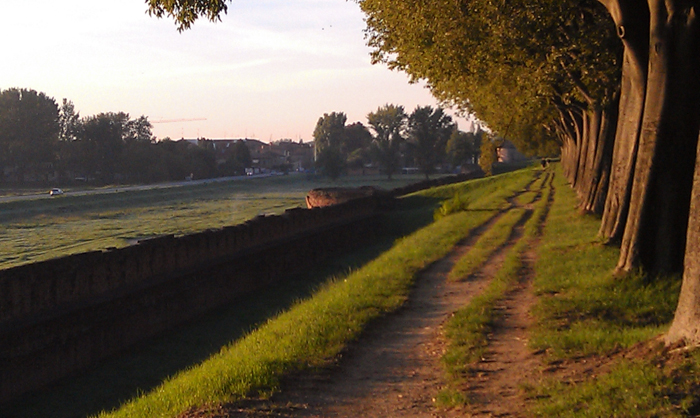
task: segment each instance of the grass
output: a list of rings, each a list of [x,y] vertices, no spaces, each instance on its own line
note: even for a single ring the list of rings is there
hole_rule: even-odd
[[[580,381],[561,381],[554,379],[522,386],[532,403],[531,416],[586,417],[672,417],[695,416],[700,412],[700,350],[669,352],[655,338],[667,329],[676,305],[680,281],[678,277],[653,277],[639,272],[622,277],[612,274],[619,253],[617,249],[603,245],[596,236],[599,220],[589,216],[583,216],[577,211],[575,194],[564,182],[561,173],[557,172],[555,197],[542,233],[535,270],[535,286],[539,301],[535,310],[538,325],[530,340],[532,350],[543,350],[548,361],[578,361],[596,357],[609,365],[595,375],[579,376]],[[440,394],[437,401],[444,406],[463,405],[469,403],[468,395],[460,390],[474,363],[480,360],[488,344],[487,336],[496,314],[494,307],[517,275],[519,254],[529,240],[521,239],[508,254],[504,265],[484,293],[474,298],[467,306],[456,313],[446,326],[449,347],[443,358],[451,383]],[[541,178],[533,186],[542,187],[545,194],[535,205],[535,213],[526,226],[525,238],[538,234],[537,220],[544,217],[543,201],[548,198],[545,178]],[[615,353],[633,349],[639,351],[625,359]],[[520,205],[532,203],[524,193],[519,200]]]
[[[544,391],[532,395],[548,397],[548,393],[556,393],[556,399],[549,398],[548,402],[535,413],[539,416],[576,417],[584,418],[605,417],[656,417],[687,416],[686,412],[694,403],[692,391],[697,390],[697,381],[694,385],[688,380],[682,381],[665,372],[655,365],[648,362],[632,361],[622,361],[610,372],[595,380],[579,384],[572,390],[571,385],[559,382],[553,383]],[[671,387],[680,385],[690,390],[684,395],[666,391]],[[685,372],[697,373],[699,368],[695,367],[691,370],[685,370]]]
[[[335,182],[299,174],[295,175],[248,179],[161,189],[121,192],[84,196],[64,196],[57,198],[0,203],[0,269],[72,254],[114,247],[118,248],[130,245],[141,239],[170,234],[181,235],[241,223],[260,214],[279,214],[290,208],[305,207],[305,194],[313,188],[333,186],[351,187],[365,185],[387,188],[393,188],[423,180],[420,175],[402,175],[391,181],[379,176],[365,176],[343,177]]]
[[[687,353],[680,360],[667,364],[655,357],[633,360],[621,360],[607,373],[579,383],[552,381],[538,387],[528,388],[529,396],[539,400],[537,407],[533,409],[533,416],[551,417],[549,416],[586,418],[603,417],[635,418],[640,417],[679,417],[696,416],[700,411],[697,392],[700,388],[700,359],[697,352]]]
[[[310,298],[301,301],[225,347],[218,353],[198,364],[176,374],[144,396],[133,399],[112,413],[104,413],[99,416],[110,417],[174,416],[191,408],[236,400],[249,395],[274,391],[283,375],[293,371],[325,365],[350,341],[356,338],[366,324],[374,318],[398,308],[406,300],[416,274],[430,263],[442,257],[461,239],[493,213],[490,209],[473,212],[461,212],[435,222],[396,242],[393,247],[369,263],[345,276],[327,282]],[[449,196],[462,189],[479,190],[481,198],[475,201],[476,208],[482,205],[490,207],[503,205],[495,198],[502,195],[502,190],[514,188],[513,184],[526,184],[532,177],[532,170],[502,176],[499,180],[480,183],[444,186],[444,190],[415,195],[407,199],[404,205],[422,204],[428,216],[439,202],[432,197],[443,193]]]
[[[618,248],[602,245],[596,237],[599,220],[591,216],[582,216],[575,211],[576,199],[574,193],[563,181],[561,174],[558,178],[557,197],[551,211],[551,221],[546,225],[536,267],[536,291],[540,297],[535,312],[538,318],[538,328],[532,338],[533,349],[546,349],[553,359],[559,359],[605,353],[625,348],[664,332],[674,313],[681,282],[678,277],[653,278],[639,273],[620,278],[612,274],[619,254]]]
[[[602,245],[596,237],[599,221],[593,217],[577,215],[575,193],[566,185],[560,172],[557,181],[557,194],[544,233],[536,267],[536,287],[539,298],[536,313],[538,326],[531,340],[532,349],[546,350],[548,360],[599,358],[610,363],[610,370],[577,382],[546,381],[526,388],[529,396],[536,401],[531,411],[533,416],[588,417],[681,417],[698,414],[700,379],[700,354],[697,350],[671,356],[660,347],[654,347],[654,338],[667,330],[674,313],[680,282],[679,277],[652,277],[639,272],[622,277],[615,276],[613,272],[619,253],[618,249]],[[650,345],[649,354],[641,354],[630,360],[616,360],[617,353],[640,345]]]
[[[693,350],[672,355],[657,346],[628,360],[616,360],[615,353],[644,344],[653,346],[656,337],[666,330],[673,315],[679,289],[679,277],[651,277],[640,272],[622,277],[614,276],[613,271],[618,255],[617,249],[602,245],[596,237],[599,220],[589,216],[581,216],[576,209],[576,197],[559,172],[556,181],[556,194],[543,231],[535,271],[535,286],[539,301],[535,310],[538,325],[530,340],[531,349],[544,350],[549,361],[567,360],[572,361],[598,356],[611,363],[608,370],[576,382],[546,381],[523,387],[529,398],[534,400],[530,412],[533,416],[584,417],[679,417],[698,414],[700,410],[700,352]],[[464,308],[458,311],[445,327],[449,345],[443,359],[451,383],[439,394],[438,402],[445,407],[469,403],[468,395],[460,390],[474,363],[480,360],[488,344],[487,336],[496,314],[494,307],[507,291],[518,272],[519,255],[529,239],[523,238],[507,254],[505,263],[484,293],[476,297]],[[543,203],[548,197],[545,179],[540,179],[532,186],[543,187],[544,196],[535,206],[535,213],[526,226],[525,238],[538,233],[537,219],[544,217]],[[520,204],[528,204],[528,198],[521,194]]]

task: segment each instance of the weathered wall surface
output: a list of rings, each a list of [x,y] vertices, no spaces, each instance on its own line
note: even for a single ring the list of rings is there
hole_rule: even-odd
[[[459,175],[423,182],[381,194],[321,208],[288,210],[283,215],[259,217],[242,224],[180,237],[168,236],[147,240],[126,248],[86,253],[0,270],[0,402],[4,401],[81,370],[137,342],[169,329],[248,292],[268,286],[296,272],[300,272],[326,257],[351,249],[371,240],[377,230],[377,216],[390,198],[423,189],[476,177]]]
[[[17,267],[0,271],[0,402],[80,370],[139,341],[161,332],[248,292],[267,286],[291,274],[308,268],[314,263],[336,252],[345,251],[371,239],[377,227],[378,201],[371,197],[325,208],[288,210],[283,215],[259,217],[240,225],[179,237],[168,236],[141,242],[136,245],[120,249],[91,252]]]

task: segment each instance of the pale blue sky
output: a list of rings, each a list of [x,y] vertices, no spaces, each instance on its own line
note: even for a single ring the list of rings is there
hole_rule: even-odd
[[[43,91],[60,103],[62,98],[71,99],[82,116],[109,111],[124,111],[135,117],[145,114],[152,121],[186,118],[207,118],[203,121],[154,124],[154,134],[161,138],[199,137],[222,138],[255,137],[266,141],[284,138],[311,140],[316,121],[324,113],[343,110],[348,116],[348,122],[365,121],[367,113],[386,103],[401,104],[410,112],[417,105],[438,105],[427,89],[419,85],[409,85],[406,75],[370,63],[369,50],[365,45],[363,15],[355,2],[342,0],[235,0],[220,23],[199,21],[189,30],[179,34],[172,20],[148,17],[144,0],[1,0],[3,14],[0,18],[0,89],[19,87]],[[467,123],[460,119],[460,128],[467,129]]]

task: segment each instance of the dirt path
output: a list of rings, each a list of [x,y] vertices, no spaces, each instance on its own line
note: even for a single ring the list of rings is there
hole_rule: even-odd
[[[489,337],[489,347],[481,362],[476,366],[475,374],[464,390],[468,395],[471,402],[466,411],[470,417],[527,417],[525,399],[521,386],[525,383],[540,380],[543,362],[541,355],[528,348],[529,329],[535,323],[530,311],[537,300],[532,289],[534,277],[535,251],[537,244],[533,244],[523,255],[518,283],[497,306],[499,314],[493,327],[494,331]],[[546,187],[552,187],[549,175],[544,182]],[[553,192],[547,205],[550,206],[553,198]]]
[[[484,359],[478,366],[478,372],[465,389],[472,403],[464,410],[438,410],[433,400],[445,383],[445,373],[440,363],[445,344],[441,334],[441,327],[451,314],[482,292],[502,264],[506,251],[521,237],[521,227],[516,228],[508,243],[493,254],[475,275],[460,283],[447,282],[446,277],[452,266],[495,221],[495,217],[458,244],[448,256],[433,264],[420,275],[408,302],[400,311],[375,322],[337,361],[337,365],[314,373],[302,373],[283,382],[281,391],[268,400],[254,400],[195,413],[188,417],[432,417],[475,416],[522,416],[523,404],[517,384],[539,370],[539,359],[527,349],[527,330],[531,323],[529,312],[534,300],[531,288],[533,253],[527,253],[520,283],[499,306],[502,313],[490,341],[489,349]]]
[[[493,333],[489,338],[489,347],[482,361],[477,365],[475,375],[470,381],[467,390],[472,403],[468,408],[469,416],[478,417],[523,417],[526,407],[520,386],[524,382],[536,380],[539,375],[541,367],[541,359],[527,347],[528,339],[528,330],[533,322],[530,311],[536,299],[532,291],[532,276],[533,252],[528,252],[524,258],[524,268],[518,284],[497,307],[501,314],[495,324]]]

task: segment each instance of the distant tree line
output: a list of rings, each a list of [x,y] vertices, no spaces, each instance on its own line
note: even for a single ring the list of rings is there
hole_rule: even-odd
[[[135,118],[124,112],[106,112],[83,117],[77,112],[72,101],[64,99],[60,105],[52,98],[36,90],[12,88],[0,91],[0,184],[13,185],[32,183],[61,185],[79,182],[98,184],[129,183],[147,183],[243,174],[252,163],[251,152],[243,141],[237,141],[225,150],[218,150],[212,141],[201,140],[194,144],[188,141],[156,140],[146,115]],[[428,177],[437,170],[453,171],[459,167],[476,163],[481,155],[488,155],[482,162],[487,173],[495,160],[496,141],[479,128],[474,132],[462,132],[442,108],[418,107],[410,115],[399,105],[387,104],[367,114],[367,127],[360,122],[347,125],[347,116],[340,111],[320,116],[314,131],[315,168],[319,172],[334,179],[347,172],[380,171],[390,178],[404,167],[416,169]]]
[[[11,88],[0,92],[0,184],[49,183],[61,184],[84,181],[100,184],[125,182],[142,183],[212,177],[219,175],[241,174],[251,155],[246,152],[231,152],[231,160],[218,167],[214,151],[204,140],[200,146],[195,146],[185,141],[157,140],[152,133],[152,126],[145,115],[134,119],[124,112],[107,112],[81,118],[71,101],[64,98],[60,107],[53,98],[34,90]]]
[[[346,126],[347,116],[342,112],[334,112],[320,116],[313,134],[316,153],[316,169],[333,179],[350,170],[356,171],[371,168],[377,168],[390,178],[404,167],[416,168],[427,177],[439,169],[452,171],[457,167],[468,164],[475,164],[481,152],[482,143],[492,144],[491,139],[483,140],[487,136],[480,128],[475,132],[461,132],[450,116],[440,108],[418,106],[412,113],[407,114],[403,106],[387,104],[366,115],[368,126],[358,122]]]

